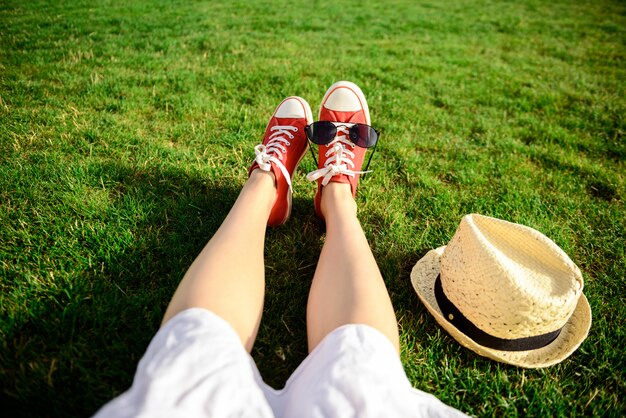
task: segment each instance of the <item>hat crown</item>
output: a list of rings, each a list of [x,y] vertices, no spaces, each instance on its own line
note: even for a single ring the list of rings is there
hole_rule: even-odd
[[[575,308],[583,289],[583,279],[580,271],[563,250],[547,237],[532,228],[485,216],[474,214],[464,217],[441,258],[441,279],[444,292],[448,298],[472,323],[485,332],[496,337],[510,339],[540,335],[557,330],[565,325]]]

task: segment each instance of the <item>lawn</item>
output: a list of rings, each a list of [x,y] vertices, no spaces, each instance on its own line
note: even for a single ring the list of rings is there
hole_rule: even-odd
[[[401,330],[402,361],[413,385],[474,416],[622,416],[626,414],[626,281],[626,195],[626,3],[618,1],[348,1],[56,1],[0,1],[0,407],[4,416],[86,416],[130,385],[136,364],[156,330],[170,297],[190,263],[222,221],[240,189],[270,113],[285,95],[301,95],[316,109],[328,85],[343,79],[358,83],[368,99],[373,123],[383,133],[372,163],[373,173],[362,181],[357,198],[360,218],[391,295]],[[582,270],[594,320],[588,338],[572,356],[552,368],[529,370],[492,362],[460,346],[441,329],[419,301],[410,284],[410,269],[428,250],[447,243],[463,215],[475,212],[521,223],[541,231],[562,247]],[[288,225],[268,231],[266,249],[267,296],[265,313],[253,355],[266,381],[279,388],[306,355],[305,312],[306,297],[324,235],[323,225],[313,214],[314,187],[303,175],[315,167],[308,156],[294,180],[294,211]]]

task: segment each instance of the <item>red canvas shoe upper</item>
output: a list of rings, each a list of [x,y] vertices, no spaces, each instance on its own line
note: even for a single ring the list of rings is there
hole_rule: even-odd
[[[292,177],[294,172],[307,149],[307,143],[305,131],[305,126],[311,123],[312,115],[308,103],[300,97],[292,96],[282,101],[270,119],[266,128],[263,142],[255,147],[255,159],[249,170],[249,174],[256,169],[273,172],[276,180],[277,194],[276,200],[270,214],[268,221],[268,226],[275,226],[283,224],[289,217],[291,210],[292,188]]]
[[[366,151],[366,149],[357,146],[349,140],[348,129],[351,124],[357,123],[370,124],[369,110],[364,96],[359,87],[352,83],[345,81],[341,81],[332,85],[325,94],[320,107],[319,120],[335,122],[337,133],[335,139],[328,144],[318,146],[318,169],[308,174],[307,178],[312,181],[318,180],[318,188],[315,197],[315,208],[317,215],[323,219],[321,211],[321,196],[323,187],[330,182],[349,183],[354,197],[356,192]]]

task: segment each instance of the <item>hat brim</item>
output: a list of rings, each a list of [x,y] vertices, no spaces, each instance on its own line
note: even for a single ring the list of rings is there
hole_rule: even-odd
[[[434,283],[440,271],[440,262],[445,246],[429,251],[413,268],[411,274],[411,282],[417,294],[428,310],[442,327],[456,340],[462,345],[479,354],[497,361],[527,368],[538,368],[547,367],[560,362],[573,353],[587,336],[591,325],[591,311],[588,301],[582,292],[573,313],[559,335],[553,342],[542,348],[526,351],[502,351],[489,348],[476,343],[445,319],[435,297],[434,288]]]

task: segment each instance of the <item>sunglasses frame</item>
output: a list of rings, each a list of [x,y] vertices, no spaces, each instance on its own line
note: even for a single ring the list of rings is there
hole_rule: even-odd
[[[373,127],[369,125],[361,123],[356,123],[351,125],[349,129],[353,126],[362,125],[372,129],[377,135],[376,141],[374,145],[370,147],[362,147],[355,143],[352,139],[348,137],[355,145],[361,148],[367,149],[372,148],[372,152],[371,152],[366,165],[365,169],[362,170],[366,172],[369,167],[372,158],[375,152],[378,142],[380,138],[380,131]],[[320,122],[328,122],[332,124],[336,128],[339,126],[348,126],[342,123],[337,126],[334,122],[328,121],[318,121],[312,123],[305,126],[305,132],[311,153],[314,160],[316,167],[318,164],[318,162],[312,147],[311,143],[318,145],[328,145],[332,140],[325,144],[318,144],[314,142],[310,138],[308,133],[309,127],[315,123]],[[366,174],[365,173],[361,176],[364,178]]]

